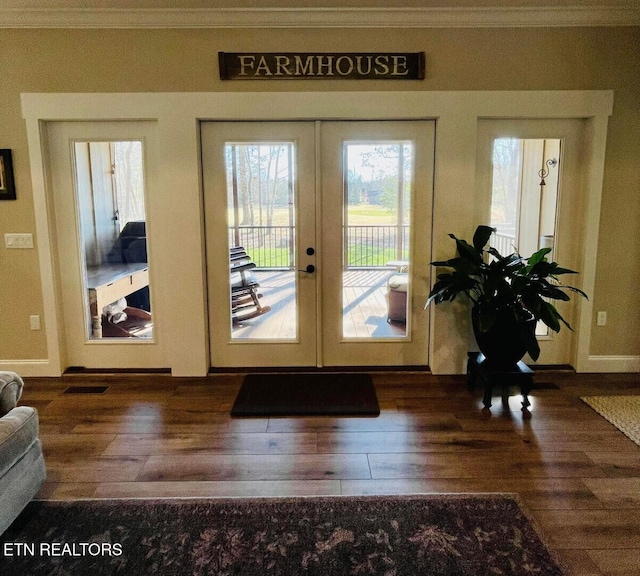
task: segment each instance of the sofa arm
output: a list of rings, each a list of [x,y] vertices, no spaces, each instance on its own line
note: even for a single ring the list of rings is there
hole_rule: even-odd
[[[13,372],[0,372],[0,417],[3,416],[16,406],[21,396],[24,384],[22,378],[17,374]]]

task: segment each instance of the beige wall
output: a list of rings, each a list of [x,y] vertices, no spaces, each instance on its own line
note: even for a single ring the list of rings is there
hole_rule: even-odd
[[[0,203],[0,232],[35,232],[34,215],[26,134],[21,112],[20,93],[29,92],[168,92],[334,90],[571,90],[614,89],[614,113],[610,121],[600,231],[594,310],[608,311],[608,326],[593,328],[591,355],[628,356],[640,355],[640,315],[637,292],[640,273],[640,28],[607,28],[533,29],[317,30],[0,30],[0,148],[13,148],[18,201]],[[423,82],[343,81],[221,82],[217,77],[217,51],[425,51],[428,77]],[[43,313],[38,260],[36,250],[6,250],[2,244],[0,251],[0,360],[38,359],[47,355],[44,331],[29,331],[29,315]]]

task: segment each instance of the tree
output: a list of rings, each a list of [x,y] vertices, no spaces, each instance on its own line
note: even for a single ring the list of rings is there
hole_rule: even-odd
[[[517,221],[518,198],[520,191],[520,175],[522,168],[522,140],[514,138],[499,138],[494,141],[493,152],[492,214],[492,222],[507,224],[515,228]]]

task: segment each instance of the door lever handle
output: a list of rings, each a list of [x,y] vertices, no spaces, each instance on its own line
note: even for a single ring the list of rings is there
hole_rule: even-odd
[[[315,266],[311,264],[307,265],[307,266],[305,271],[308,273],[314,273],[315,271]]]

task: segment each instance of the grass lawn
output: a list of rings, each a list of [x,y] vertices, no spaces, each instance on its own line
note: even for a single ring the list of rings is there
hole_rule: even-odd
[[[350,205],[348,208],[348,224],[353,226],[362,225],[396,225],[396,216],[383,206],[375,205],[360,204],[358,205]],[[283,207],[274,209],[272,226],[287,226],[289,223],[289,213],[288,209]],[[233,211],[229,210],[228,222],[233,222]],[[254,226],[260,226],[259,217],[254,217]],[[266,213],[263,216],[263,225],[267,226]],[[242,209],[239,214],[242,218]]]

